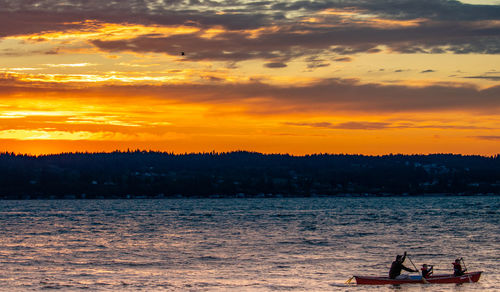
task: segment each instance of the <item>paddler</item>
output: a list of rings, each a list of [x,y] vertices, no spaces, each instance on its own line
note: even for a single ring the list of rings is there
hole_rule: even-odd
[[[422,277],[426,278],[430,276],[433,272],[433,266],[431,265],[423,264],[421,269]]]
[[[394,279],[404,279],[410,277],[407,275],[401,275],[401,271],[404,270],[410,272],[418,272],[418,271],[404,266],[403,263],[405,261],[407,253],[405,251],[403,256],[399,255],[396,256],[396,260],[392,262],[391,267],[389,273],[389,278]]]
[[[461,259],[459,259],[457,258],[454,263],[452,263],[454,271],[454,276],[463,276],[466,271],[466,269],[462,269],[461,264]]]

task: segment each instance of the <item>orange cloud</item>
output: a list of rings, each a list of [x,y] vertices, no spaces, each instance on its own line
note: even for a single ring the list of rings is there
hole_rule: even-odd
[[[75,26],[79,29],[66,29],[62,31],[45,32],[32,34],[10,36],[6,39],[13,39],[36,42],[61,40],[68,41],[96,39],[102,39],[113,40],[126,39],[132,36],[143,35],[148,35],[169,36],[181,34],[192,34],[200,31],[200,29],[195,27],[178,25],[172,26],[153,25],[125,24],[109,23],[92,20],[87,20],[79,22],[61,23],[62,27],[68,27]]]

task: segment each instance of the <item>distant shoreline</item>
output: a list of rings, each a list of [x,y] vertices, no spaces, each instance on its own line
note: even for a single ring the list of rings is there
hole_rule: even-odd
[[[247,152],[188,154],[181,155],[158,152],[135,151],[131,152],[93,153],[71,153],[43,156],[18,155],[10,153],[0,154],[0,199],[120,199],[173,198],[241,198],[292,197],[347,197],[442,196],[495,196],[500,194],[500,155],[490,157],[447,154],[367,156],[361,155],[323,154],[304,156],[296,156]]]
[[[38,200],[46,201],[55,200],[131,200],[192,200],[207,199],[211,200],[226,199],[275,199],[312,198],[310,199],[319,198],[410,198],[427,197],[431,198],[442,197],[493,197],[500,196],[500,193],[459,194],[443,193],[429,193],[427,194],[417,194],[413,195],[405,194],[349,194],[327,195],[294,196],[288,196],[280,194],[265,194],[252,196],[230,195],[193,196],[185,196],[181,195],[175,196],[153,196],[149,197],[143,196],[126,197],[108,196],[97,196],[90,198],[84,198],[71,195],[59,197],[48,197],[34,198],[30,197],[20,198],[0,198],[0,201],[31,200],[33,201]]]

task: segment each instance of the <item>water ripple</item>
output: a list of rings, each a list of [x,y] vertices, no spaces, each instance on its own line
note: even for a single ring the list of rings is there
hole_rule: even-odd
[[[0,201],[0,267],[0,286],[2,290],[20,291],[31,290],[150,291],[162,290],[177,291],[329,291],[336,290],[361,292],[394,290],[415,291],[500,291],[500,278],[496,270],[500,256],[500,197],[417,197],[412,198],[307,198],[285,199],[162,200]],[[343,283],[354,274],[385,275],[394,256],[407,249],[416,265],[423,263],[433,264],[439,272],[450,272],[452,259],[464,256],[469,270],[484,270],[485,274],[479,283],[460,286],[450,285],[433,286],[413,285],[402,288],[376,287],[357,287]]]

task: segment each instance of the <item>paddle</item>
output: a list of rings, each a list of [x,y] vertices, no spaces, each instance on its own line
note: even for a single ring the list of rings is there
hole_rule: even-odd
[[[410,257],[410,256],[407,255],[407,257],[410,261],[414,267],[415,271],[418,272],[418,270]]]
[[[462,256],[460,259],[462,262],[464,266],[464,271],[463,269],[464,275],[467,270],[464,259],[463,258]],[[472,279],[471,279],[470,275],[467,275],[469,282],[472,283]]]
[[[460,259],[462,262],[464,266],[464,268],[463,272],[466,272],[467,270],[463,257],[460,258]]]
[[[413,262],[411,258],[407,255],[407,257],[410,261],[414,267],[415,271],[418,273],[419,273],[418,270],[416,266]],[[429,284],[429,282],[425,279],[426,278],[422,276],[422,280],[424,284]]]

